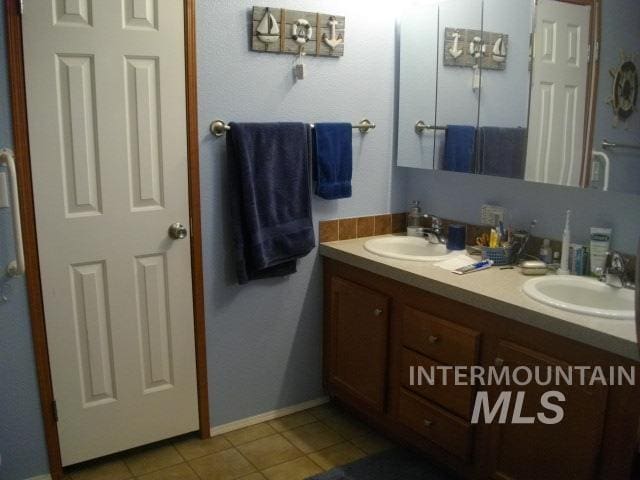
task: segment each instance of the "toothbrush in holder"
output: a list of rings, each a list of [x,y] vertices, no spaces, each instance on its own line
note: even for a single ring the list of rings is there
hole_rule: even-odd
[[[569,264],[569,260],[570,236],[570,224],[571,210],[567,210],[566,215],[565,225],[563,233],[562,241],[561,258],[560,267],[557,271],[558,275],[570,275]]]

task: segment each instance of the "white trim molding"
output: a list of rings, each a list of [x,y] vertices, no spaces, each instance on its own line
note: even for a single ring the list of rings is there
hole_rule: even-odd
[[[308,409],[327,403],[330,401],[329,397],[321,397],[316,399],[305,402],[280,409],[275,410],[231,422],[217,426],[211,427],[211,436],[215,436],[257,424],[296,413]]]

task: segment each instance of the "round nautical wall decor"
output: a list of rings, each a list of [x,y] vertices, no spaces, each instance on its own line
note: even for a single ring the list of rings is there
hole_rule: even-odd
[[[621,51],[620,60],[620,65],[616,68],[610,70],[610,73],[613,78],[613,88],[612,95],[607,102],[612,106],[616,125],[621,121],[626,122],[637,109],[638,88],[639,84],[638,75],[638,69],[633,55],[627,55]]]

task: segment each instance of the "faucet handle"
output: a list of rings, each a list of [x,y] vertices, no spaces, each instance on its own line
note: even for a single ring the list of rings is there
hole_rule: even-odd
[[[615,251],[611,251],[607,253],[604,272],[613,273],[623,273],[626,269],[626,262],[623,256],[619,253]]]
[[[424,218],[427,219],[431,219],[432,227],[433,228],[440,228],[442,225],[441,219],[438,217],[434,215],[428,214],[424,214]]]

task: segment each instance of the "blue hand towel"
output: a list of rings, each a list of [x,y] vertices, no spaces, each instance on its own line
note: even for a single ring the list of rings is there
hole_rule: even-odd
[[[479,133],[479,152],[478,173],[488,175],[524,179],[526,157],[527,129],[519,128],[481,127]]]
[[[472,126],[460,125],[447,125],[443,165],[444,170],[467,173],[473,173],[475,160],[475,150],[476,128]]]
[[[315,244],[311,210],[309,165],[311,144],[309,127],[301,123],[230,123],[230,130],[227,134],[227,153],[231,192],[230,198],[238,283],[243,284],[255,279],[287,275],[296,272],[296,259],[304,256],[312,250]]]
[[[316,123],[313,132],[314,164],[315,195],[325,199],[332,199],[349,198],[352,194],[351,184],[352,174],[352,127],[350,123]]]

